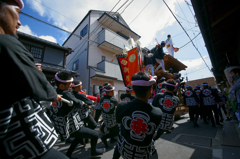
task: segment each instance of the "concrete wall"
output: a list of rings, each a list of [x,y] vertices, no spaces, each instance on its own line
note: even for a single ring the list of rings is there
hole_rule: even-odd
[[[67,69],[72,70],[73,63],[77,60],[79,60],[78,66],[78,70],[75,71],[80,74],[80,77],[76,78],[77,79],[82,81],[83,83],[83,89],[87,89],[88,93],[89,91],[89,70],[87,66],[88,52],[88,41],[87,41],[76,36],[72,35],[64,45],[65,47],[69,47],[73,49],[74,51],[73,53],[67,56],[66,67]],[[89,15],[75,31],[74,34],[80,35],[81,30],[87,25],[89,30]],[[88,31],[87,34],[84,36],[87,40],[88,36]]]
[[[97,63],[101,62],[102,60],[102,56],[105,56],[105,59],[109,61],[111,61],[114,57],[114,61],[117,62],[117,60],[115,54],[106,50],[105,50],[98,48],[98,44],[90,42],[89,50],[89,54],[88,65],[90,66],[97,67]],[[97,20],[100,16],[99,17],[99,13],[91,13],[90,22],[90,31],[91,33],[94,29],[94,34],[92,34],[91,38],[90,36],[90,40],[96,41],[97,43],[98,39],[98,34],[102,29],[104,27],[100,25]],[[97,30],[96,27],[99,26],[99,27]]]

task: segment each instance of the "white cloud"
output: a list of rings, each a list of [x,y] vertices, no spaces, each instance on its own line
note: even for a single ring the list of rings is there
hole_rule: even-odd
[[[48,35],[46,36],[43,35],[38,37],[52,42],[57,43],[57,40],[53,37]]]
[[[189,60],[182,60],[184,61],[180,60],[183,64],[187,66],[187,69],[192,69],[193,68],[198,69],[203,65],[204,61],[203,62],[202,58],[195,58],[197,59]],[[202,57],[206,60],[207,56]]]
[[[20,28],[18,30],[24,33],[34,36],[38,37],[42,39],[47,40],[52,42],[57,43],[57,41],[54,37],[47,35],[41,35],[39,36],[33,32],[32,31],[28,25],[23,25],[25,26],[20,26]]]
[[[58,0],[35,0],[37,1],[30,0],[26,0],[28,5],[35,11],[40,15],[48,18],[48,21],[62,28],[72,31],[78,24],[88,12],[90,9],[97,10],[101,10],[110,11],[116,3],[118,1],[106,0],[70,0],[61,0],[61,4]],[[156,44],[155,39],[158,32],[162,29],[173,24],[175,20],[163,2],[158,0],[152,0],[146,8],[139,16],[130,26],[132,30],[141,36],[141,41],[143,46],[147,46]],[[125,21],[129,24],[139,13],[145,6],[149,1],[143,0],[135,0],[127,8],[122,15]],[[176,1],[166,0],[167,3],[172,10],[176,13]],[[113,11],[115,11],[126,1],[124,0],[117,5]],[[118,11],[120,14],[127,5],[132,0],[129,0],[127,4]],[[179,3],[184,2],[184,0],[178,0]],[[58,12],[57,13],[49,9],[50,8]],[[70,18],[70,20],[62,16],[62,15]],[[62,14],[60,16],[58,13]],[[50,7],[48,8],[44,6]]]

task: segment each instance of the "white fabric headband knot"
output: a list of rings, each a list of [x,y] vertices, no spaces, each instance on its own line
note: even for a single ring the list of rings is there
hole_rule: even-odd
[[[150,79],[149,81],[141,80],[139,80],[131,81],[131,84],[137,86],[150,86],[156,83],[157,76],[150,76],[149,75]]]
[[[73,76],[70,80],[61,80],[57,75],[58,73],[55,74],[55,79],[60,82],[65,83],[69,83],[73,82],[74,78],[73,80]]]

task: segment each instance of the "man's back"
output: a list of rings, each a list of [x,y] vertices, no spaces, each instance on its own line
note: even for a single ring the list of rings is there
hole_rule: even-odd
[[[1,74],[6,76],[1,78],[2,88],[4,92],[0,99],[2,101],[2,105],[0,109],[1,119],[0,147],[2,151],[0,158],[35,158],[42,155],[52,148],[58,137],[51,122],[43,110],[41,105],[38,103],[40,100],[53,101],[56,99],[57,95],[55,91],[46,79],[44,74],[36,68],[33,57],[19,41],[13,36],[0,34],[0,62]],[[10,148],[14,141],[14,149],[10,149]]]
[[[148,158],[149,153],[151,153],[150,148],[152,143],[152,139],[156,129],[160,122],[162,115],[162,111],[158,108],[154,107],[151,105],[138,99],[134,99],[133,101],[127,102],[123,102],[119,103],[119,104],[116,111],[116,116],[117,122],[121,124],[121,131],[119,135],[118,149],[119,148],[121,148],[121,155],[125,158],[132,158],[137,157],[144,158]],[[143,151],[137,151],[141,149]]]

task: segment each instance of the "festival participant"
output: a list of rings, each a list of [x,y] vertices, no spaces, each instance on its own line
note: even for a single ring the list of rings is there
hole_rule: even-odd
[[[197,84],[196,86],[195,84],[195,88],[194,91],[195,91],[197,95],[199,100],[200,100],[200,94],[202,93],[201,86]],[[206,114],[203,109],[202,104],[203,103],[200,103],[199,114],[202,120],[204,115],[206,116]]]
[[[165,81],[165,77],[163,77],[157,80],[158,81],[157,84],[157,93],[162,93],[166,92],[164,81]]]
[[[78,80],[74,80],[76,81],[73,81],[72,88],[72,92],[75,97],[80,100],[84,102],[87,105],[83,105],[80,110],[79,114],[82,120],[86,124],[87,122],[87,127],[94,130],[97,126],[97,124],[91,114],[89,114],[89,110],[93,104],[94,103],[83,94],[79,93],[82,89],[82,82]]]
[[[133,158],[151,158],[153,151],[153,136],[157,127],[161,121],[162,111],[158,108],[154,107],[147,102],[152,93],[152,85],[156,82],[155,77],[149,76],[148,72],[138,72],[133,75],[131,79],[131,83],[136,96],[136,98],[129,102],[119,102],[116,112],[116,119],[119,124],[121,124],[120,132],[118,138],[118,142],[114,152],[113,159],[119,158],[119,153],[124,159]]]
[[[166,43],[166,47],[168,51],[169,55],[173,56],[174,58],[174,51],[173,42],[171,38],[171,35],[168,35],[167,38]]]
[[[188,85],[186,86],[187,90],[183,93],[184,103],[189,109],[189,113],[190,119],[193,123],[195,127],[199,127],[199,124],[198,126],[197,122],[199,115],[200,100],[197,95],[195,91],[192,90],[192,86],[190,85]]]
[[[154,68],[153,63],[154,65],[154,61],[153,57],[154,59],[154,54],[149,52],[150,51],[146,51],[146,54],[144,56],[144,62],[143,62],[145,66],[145,71],[149,71],[148,70],[150,67],[152,76],[154,76]]]
[[[178,97],[173,94],[173,92],[177,85],[176,86],[176,81],[172,79],[168,79],[165,84],[166,93],[160,93],[156,95],[153,101],[152,105],[161,109],[163,113],[162,118],[158,127],[157,135],[155,135],[154,140],[157,140],[165,130],[167,133],[171,133],[171,131],[170,131],[172,127],[174,119],[174,113],[179,103],[180,102]]]
[[[239,68],[235,68],[231,70],[230,73],[232,77],[230,80],[233,84],[231,88],[230,86],[229,92],[235,92],[235,96],[237,104],[237,107],[236,107],[239,113],[240,113],[240,70]]]
[[[63,71],[56,74],[55,77],[57,88],[56,90],[58,94],[60,94],[64,96],[62,97],[68,100],[73,102],[72,103],[71,105],[61,102],[53,103],[53,117],[55,125],[58,129],[64,140],[68,139],[69,137],[74,138],[74,139],[66,154],[69,157],[71,157],[72,153],[78,144],[81,143],[83,138],[90,138],[91,140],[91,156],[96,156],[100,155],[106,151],[103,149],[97,149],[96,146],[98,138],[98,132],[89,128],[83,126],[79,113],[83,104],[81,100],[77,99],[69,89],[72,85],[73,79],[70,73],[64,72]]]
[[[38,69],[39,70],[42,72],[41,64],[38,62],[36,63],[35,64],[35,65]]]
[[[108,147],[107,139],[110,138],[113,142],[114,137],[118,135],[119,129],[118,125],[116,122],[115,112],[115,108],[118,104],[117,98],[116,100],[114,97],[114,90],[115,88],[110,84],[105,87],[106,96],[105,94],[105,96],[101,98],[100,102],[102,113],[103,121],[105,126],[108,130],[108,133],[106,134],[101,138],[103,143],[104,143],[105,147]]]
[[[216,124],[220,126],[222,126],[223,125],[219,123],[219,117],[217,107],[217,102],[221,107],[222,103],[221,100],[218,95],[217,92],[212,89],[208,87],[208,83],[204,82],[206,83],[201,84],[203,85],[203,89],[201,94],[200,95],[200,102],[203,103],[203,108],[207,115],[210,120],[211,120],[213,128],[214,127],[216,127],[213,116],[212,111],[214,112],[215,116]],[[204,123],[207,124],[209,123],[206,120],[206,116],[204,116]]]
[[[21,42],[17,40],[17,30],[21,25],[19,18],[19,14],[24,5],[22,0],[0,0],[0,65],[2,77],[1,80],[1,87],[4,92],[0,98],[1,102],[0,113],[0,147],[1,151],[0,158],[53,158],[55,157],[65,159],[68,157],[52,148],[58,139],[58,136],[51,122],[46,114],[43,110],[42,106],[38,101],[54,101],[56,102],[61,100],[61,96],[57,94],[48,81],[43,73],[36,68],[32,54],[29,52]],[[10,66],[6,67],[6,62]]]
[[[123,101],[127,101],[128,102],[133,100],[134,98],[135,100],[135,96],[131,95],[132,91],[132,86],[131,85],[127,85],[129,86],[125,87],[126,91],[126,94],[122,93],[124,94],[121,94],[120,99]]]
[[[101,115],[101,108],[100,103],[97,103],[94,109],[96,110],[95,116],[94,120],[98,123],[99,118]],[[106,82],[102,85],[104,86],[99,86],[99,92],[100,92],[99,96],[100,100],[105,94],[106,96],[106,93],[104,89],[105,89],[105,85],[106,86],[110,83]]]
[[[227,101],[227,97],[221,92],[218,92],[218,96],[219,96],[222,102],[222,106],[219,106],[219,114],[221,119],[220,122],[223,122],[223,118],[221,110],[221,107],[223,111],[226,116],[227,116],[227,112],[225,108],[225,105]]]
[[[169,73],[173,75],[174,75],[173,69],[171,68],[169,68]]]
[[[162,40],[161,45],[159,44],[152,50],[150,51],[154,53],[155,60],[159,63],[158,67],[154,70],[157,71],[162,67],[162,69],[165,73],[166,72],[164,63],[163,59],[165,55],[165,53],[163,51],[163,46],[164,48],[166,43],[163,41]]]

